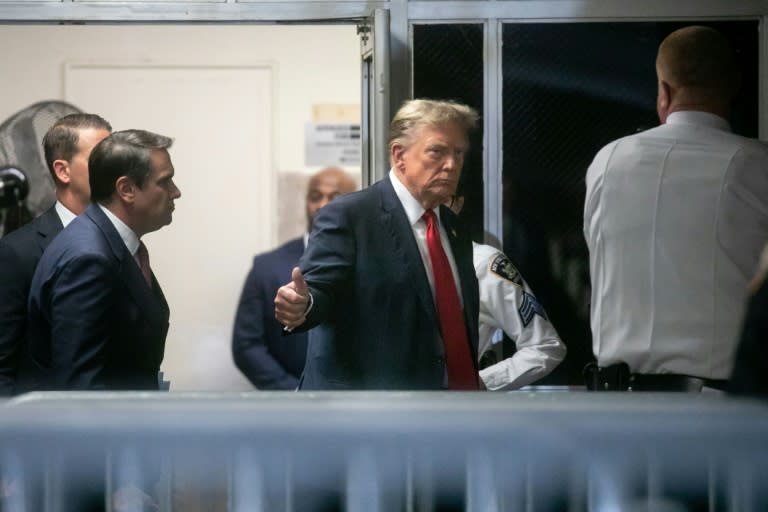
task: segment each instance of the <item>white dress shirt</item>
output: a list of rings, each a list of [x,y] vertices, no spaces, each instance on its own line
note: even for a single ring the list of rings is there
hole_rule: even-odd
[[[664,125],[610,143],[599,152],[589,168],[586,179],[587,190],[584,214],[584,233],[589,249],[592,286],[591,319],[594,352],[601,366],[625,361],[635,373],[674,373],[714,379],[729,378],[747,294],[747,284],[755,269],[761,250],[768,238],[768,149],[763,143],[732,134],[725,119],[703,112],[677,112],[670,115]]]
[[[479,285],[479,341],[478,356],[493,349],[495,335],[500,328],[514,341],[517,349],[514,355],[480,371],[480,376],[488,390],[517,389],[543,377],[552,371],[565,357],[566,349],[532,291],[519,272],[505,254],[492,246],[473,243],[473,261]]]
[[[59,201],[57,200],[55,204],[55,209],[59,218],[64,228],[73,220],[76,218],[76,214],[72,212]]]
[[[102,205],[98,204],[99,208],[103,211],[118,232],[129,251],[138,265],[137,253],[139,246],[139,239],[135,233],[121,220],[110,211]]]
[[[426,223],[422,218],[425,210],[400,181],[394,170],[390,170],[389,177],[395,192],[404,209],[414,234],[434,298],[435,294],[432,266],[426,239]],[[463,306],[462,289],[458,275],[457,268],[448,237],[439,214],[439,206],[433,209],[438,222],[441,243],[450,264],[460,302]]]

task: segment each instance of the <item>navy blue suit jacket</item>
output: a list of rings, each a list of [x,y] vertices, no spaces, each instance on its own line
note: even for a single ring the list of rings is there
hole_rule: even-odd
[[[315,301],[301,329],[315,328],[309,333],[308,353],[301,389],[442,389],[446,379],[444,352],[432,293],[411,225],[389,179],[385,178],[367,189],[338,198],[320,210],[316,217],[308,246],[299,264]],[[449,209],[440,207],[440,216],[449,237],[461,284],[465,321],[474,363],[477,354],[479,297],[477,281],[472,262],[472,247],[468,233],[457,225],[457,219]]]
[[[111,222],[99,207],[93,204],[62,231],[46,249],[34,275],[30,291],[28,322],[29,357],[25,358],[19,380],[23,390],[38,389],[70,390],[89,389],[132,390],[158,390],[158,370],[163,358],[169,313],[166,301],[154,276],[152,289],[148,286],[138,266]]]
[[[0,239],[0,306],[0,395],[9,395],[14,393],[18,369],[25,345],[28,294],[35,269],[45,249],[53,238],[64,228],[54,206],[29,223],[19,228]]]
[[[275,318],[274,301],[278,288],[291,280],[291,271],[297,264],[304,250],[304,238],[296,238],[272,251],[256,256],[242,291],[234,325],[232,343],[233,358],[237,366],[257,389],[290,390],[296,389],[303,369],[306,355],[307,335],[303,332],[283,336],[282,327]]]
[[[729,390],[733,393],[759,396],[764,399],[768,399],[768,279],[765,279],[755,294],[749,301],[732,372]]]

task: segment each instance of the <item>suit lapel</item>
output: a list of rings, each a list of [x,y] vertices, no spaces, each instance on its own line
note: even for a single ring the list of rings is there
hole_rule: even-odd
[[[426,314],[436,323],[434,300],[432,296],[431,289],[417,244],[413,234],[413,229],[388,177],[386,177],[375,185],[380,196],[382,211],[382,221],[393,243],[392,247],[409,275]]]
[[[459,276],[464,307],[465,320],[471,332],[475,332],[478,319],[473,305],[478,301],[474,297],[472,284],[476,277],[472,260],[471,241],[462,238],[463,234],[457,228],[457,217],[446,207],[441,204],[440,209],[441,220],[448,236]],[[476,351],[476,339],[471,335],[472,345]]]
[[[167,320],[169,312],[169,308],[165,297],[160,285],[155,276],[153,271],[152,276],[152,282],[153,284],[151,292],[155,298],[159,303],[161,311]]]
[[[121,278],[137,306],[143,311],[149,321],[162,326],[167,320],[167,304],[163,294],[153,274],[152,275],[155,292],[148,287],[139,268],[113,224],[95,203],[87,208],[85,213],[98,227],[107,241],[113,254],[119,263],[120,273]]]

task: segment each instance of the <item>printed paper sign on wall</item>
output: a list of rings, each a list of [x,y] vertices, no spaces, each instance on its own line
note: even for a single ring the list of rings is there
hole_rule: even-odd
[[[310,166],[338,166],[342,167],[357,166],[361,165],[360,125],[345,123],[305,123],[305,165]]]

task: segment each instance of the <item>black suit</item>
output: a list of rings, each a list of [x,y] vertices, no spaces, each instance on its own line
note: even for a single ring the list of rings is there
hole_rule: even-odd
[[[37,267],[30,290],[28,325],[29,355],[20,376],[20,383],[24,389],[57,389],[158,390],[158,370],[163,357],[169,313],[166,301],[154,276],[152,287],[148,286],[139,268],[116,229],[98,205],[93,204],[56,237],[46,250]]]
[[[29,223],[0,239],[0,306],[0,395],[9,395],[14,393],[19,365],[25,343],[28,295],[34,271],[45,249],[63,227],[54,206]]]
[[[763,398],[768,398],[768,279],[765,279],[755,295],[749,300],[736,355],[729,388],[732,393],[759,396]]]
[[[445,357],[432,292],[410,223],[389,179],[385,178],[367,189],[337,199],[320,210],[316,217],[307,250],[299,263],[315,302],[301,329],[316,327],[310,332],[307,358],[301,389],[442,389],[446,382]],[[440,207],[440,216],[449,237],[461,284],[465,322],[474,364],[476,360],[478,333],[478,286],[473,266],[471,241],[467,233],[459,228],[455,215],[447,208]]]
[[[279,287],[290,281],[292,268],[296,266],[304,250],[304,238],[296,238],[272,251],[256,256],[243,288],[236,316],[232,341],[232,350],[235,363],[244,375],[259,389],[286,390],[296,389],[303,369],[306,355],[307,334],[303,332],[283,336],[282,327],[275,318],[274,299]]]

